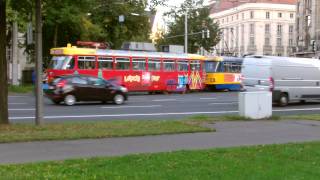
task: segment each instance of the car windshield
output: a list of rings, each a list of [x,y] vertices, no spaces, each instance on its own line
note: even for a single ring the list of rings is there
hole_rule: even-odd
[[[53,56],[51,60],[50,67],[53,69],[72,69],[74,65],[74,61],[72,57],[73,56]]]

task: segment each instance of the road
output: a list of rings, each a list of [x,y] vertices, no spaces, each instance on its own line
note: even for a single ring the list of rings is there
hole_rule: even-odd
[[[44,105],[45,122],[77,121],[94,120],[113,120],[146,119],[150,120],[157,119],[180,119],[184,117],[202,114],[209,115],[238,114],[238,92],[197,92],[199,93],[181,94],[157,95],[135,94],[131,94],[127,103],[123,105],[103,104],[98,102],[80,103],[74,106],[54,105],[49,99],[45,98]],[[9,95],[9,114],[11,122],[34,122],[35,105],[34,104],[35,100],[33,95]],[[273,115],[290,114],[301,114],[320,113],[320,103],[312,102],[314,103],[298,104],[291,104],[286,107],[273,107]]]

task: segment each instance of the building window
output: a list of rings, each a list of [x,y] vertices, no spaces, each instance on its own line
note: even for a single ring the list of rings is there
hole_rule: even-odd
[[[289,28],[289,34],[292,34],[293,32],[293,25],[290,25]]]
[[[233,16],[231,16],[231,21],[233,21]]]
[[[237,13],[236,17],[237,21],[239,19],[239,15]]]
[[[267,38],[266,36],[265,41],[265,45],[268,46],[270,45],[270,38]]]
[[[312,26],[311,25],[311,17],[312,16],[308,15],[306,17],[308,27]]]
[[[277,46],[282,46],[282,39],[283,38],[279,37],[277,39]]]
[[[265,24],[265,34],[270,34],[270,24]]]
[[[278,13],[278,17],[281,18],[282,18],[282,13]]]
[[[294,18],[294,14],[292,13],[290,13],[290,18],[293,19]]]
[[[249,42],[249,43],[250,46],[254,46],[255,45],[255,41],[254,37],[250,37]]]
[[[289,39],[289,45],[290,47],[293,46],[293,39]]]
[[[254,33],[254,24],[250,24],[250,34],[253,35]]]
[[[280,25],[277,25],[277,35],[280,36],[281,36],[282,32],[282,25],[278,24]]]
[[[254,17],[254,11],[250,11],[250,18],[253,19]]]
[[[242,13],[242,21],[244,18],[244,13]]]
[[[270,12],[266,12],[266,19],[270,19]]]
[[[227,16],[226,22],[230,21],[229,20],[229,18]]]
[[[224,23],[224,19],[222,19],[222,25]]]

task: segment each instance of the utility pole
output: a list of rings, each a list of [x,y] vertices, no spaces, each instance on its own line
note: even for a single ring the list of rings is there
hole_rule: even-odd
[[[7,71],[6,50],[6,0],[0,0],[0,51],[0,86],[1,84],[0,93],[0,124],[9,124],[8,113],[8,88]]]
[[[188,8],[186,8],[185,15],[185,40],[184,38],[185,42],[185,46],[184,44],[185,48],[185,53],[188,53]]]
[[[39,125],[43,124],[43,100],[42,81],[42,24],[41,5],[41,0],[36,0],[36,41],[35,45],[36,63],[36,93],[35,91],[36,99],[36,110],[35,121],[36,125]]]

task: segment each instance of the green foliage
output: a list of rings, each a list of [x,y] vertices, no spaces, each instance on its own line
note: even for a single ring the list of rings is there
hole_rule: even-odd
[[[112,48],[119,48],[124,41],[149,41],[150,25],[148,17],[150,15],[144,11],[147,7],[152,8],[165,3],[165,1],[153,0],[148,4],[146,0],[131,0],[127,1],[117,0],[118,1],[110,0],[42,0],[43,32],[43,53],[44,57],[49,56],[49,48],[56,47],[66,46],[67,43],[75,44],[78,40],[85,41],[90,41],[109,42],[112,46]],[[7,13],[8,19],[7,23],[9,24],[15,21],[18,21],[20,32],[26,32],[27,23],[31,20],[33,21],[33,28],[35,20],[34,7],[34,0],[8,0]],[[25,42],[24,46],[27,47],[27,52],[32,54],[33,45],[27,45]],[[126,20],[122,23],[119,23],[119,15],[124,15]],[[9,43],[10,33],[9,31],[7,43],[8,41]],[[133,12],[135,15],[139,14],[139,16],[132,15]]]
[[[158,46],[168,44],[175,44],[184,45],[184,36],[179,36],[180,35],[184,35],[185,31],[185,12],[188,11],[188,34],[197,33],[199,34],[189,35],[188,38],[188,52],[196,53],[199,48],[202,47],[208,51],[210,51],[210,48],[215,45],[219,42],[219,31],[218,24],[214,23],[212,19],[209,16],[210,12],[210,8],[202,6],[204,0],[187,0],[181,5],[180,10],[174,9],[166,15],[170,17],[176,21],[170,23],[168,33],[164,34],[162,38],[157,41]],[[205,38],[202,38],[202,30],[210,30],[210,36],[211,37],[207,38],[205,33]],[[195,7],[202,7],[200,8],[193,8]],[[177,35],[179,37],[173,37]]]

